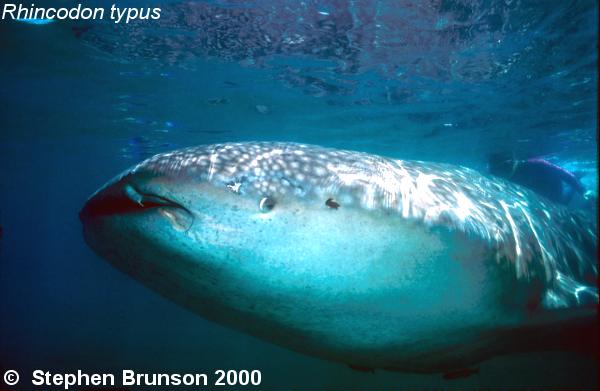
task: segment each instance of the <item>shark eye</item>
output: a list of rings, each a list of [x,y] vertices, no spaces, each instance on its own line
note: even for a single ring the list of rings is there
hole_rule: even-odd
[[[330,208],[335,209],[337,210],[340,206],[340,205],[337,201],[332,198],[330,198],[326,200],[325,205],[329,207]]]
[[[270,197],[264,197],[260,200],[259,207],[260,211],[264,213],[266,213],[270,211],[274,208],[276,203],[274,199]]]

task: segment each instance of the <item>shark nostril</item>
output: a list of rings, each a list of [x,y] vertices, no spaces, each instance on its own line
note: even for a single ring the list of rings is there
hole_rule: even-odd
[[[141,206],[143,206],[143,197],[141,193],[137,191],[134,187],[128,184],[124,186],[123,191],[124,193],[128,198]]]
[[[140,211],[154,208],[158,210],[159,214],[168,220],[176,231],[186,231],[192,226],[193,220],[193,216],[191,212],[177,203],[169,199],[153,194],[141,192],[133,186],[129,184],[124,186],[123,191],[127,198],[135,203]]]
[[[260,200],[259,204],[259,208],[261,212],[266,213],[270,211],[274,208],[276,203],[274,199],[271,197],[264,197]]]
[[[84,221],[100,217],[133,212],[143,209],[141,202],[141,195],[135,196],[132,191],[125,188],[125,195],[122,188],[117,184],[113,184],[104,188],[92,196],[86,203],[80,212],[79,216],[82,221]]]
[[[144,193],[138,190],[131,185],[128,184],[124,186],[123,191],[127,198],[137,204],[140,208],[144,209],[163,206],[166,207],[172,206],[173,207],[181,207],[179,204],[164,197],[159,196],[154,194]]]

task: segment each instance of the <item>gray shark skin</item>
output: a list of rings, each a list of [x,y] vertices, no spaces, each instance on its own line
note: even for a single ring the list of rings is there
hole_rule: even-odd
[[[362,153],[289,143],[263,142],[219,144],[183,149],[154,156],[113,179],[90,198],[80,213],[86,242],[98,254],[151,289],[206,318],[302,353],[357,366],[416,372],[440,372],[464,367],[496,355],[527,350],[561,348],[560,333],[593,323],[597,305],[596,227],[583,217],[516,185],[461,167],[445,164],[398,160]]]

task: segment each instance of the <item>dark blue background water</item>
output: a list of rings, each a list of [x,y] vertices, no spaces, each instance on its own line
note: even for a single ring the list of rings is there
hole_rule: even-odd
[[[203,2],[165,5],[160,22],[139,22],[117,27],[104,23],[63,22],[40,26],[0,21],[0,240],[0,369],[54,369],[62,372],[82,369],[109,372],[131,367],[148,372],[202,372],[217,368],[261,368],[265,387],[274,389],[471,388],[507,388],[527,385],[561,389],[568,385],[594,389],[597,380],[593,362],[578,355],[560,352],[501,357],[482,364],[480,374],[448,383],[437,375],[413,375],[378,372],[374,375],[356,372],[338,364],[298,355],[208,322],[152,293],[92,254],[82,240],[77,213],[88,196],[106,180],[148,155],[181,146],[239,140],[287,140],[371,152],[399,158],[452,162],[484,170],[489,152],[508,152],[520,158],[542,156],[582,174],[585,186],[597,193],[596,75],[597,10],[594,1],[523,2],[515,1],[494,2],[444,1],[394,3],[358,1],[304,2]]]

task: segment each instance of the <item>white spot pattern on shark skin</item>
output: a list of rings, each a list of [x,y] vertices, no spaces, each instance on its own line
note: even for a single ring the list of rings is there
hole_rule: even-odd
[[[442,226],[480,238],[496,250],[498,261],[512,261],[518,279],[529,279],[541,272],[551,284],[543,303],[549,308],[580,303],[582,293],[591,292],[588,296],[597,295],[597,288],[593,286],[597,273],[594,256],[582,248],[596,248],[597,240],[594,230],[582,226],[570,211],[561,206],[552,204],[532,192],[497,178],[491,178],[470,169],[446,164],[391,159],[364,153],[330,149],[302,144],[258,142],[221,144],[188,148],[155,156],[136,166],[133,171],[145,170],[159,174],[187,176],[225,188],[245,177],[244,193],[240,196],[256,198],[257,202],[266,196],[277,198],[292,195],[320,208],[329,197],[340,201],[343,206],[373,210],[395,211],[403,218],[421,222],[431,227]]]
[[[239,193],[240,192],[241,182],[235,182],[237,183],[227,185],[227,186],[231,191],[235,193]]]

